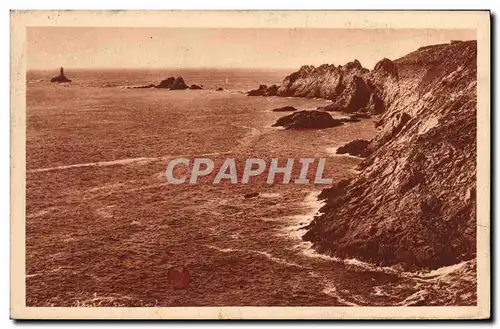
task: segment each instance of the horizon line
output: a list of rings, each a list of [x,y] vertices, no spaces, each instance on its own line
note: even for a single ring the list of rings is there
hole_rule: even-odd
[[[194,67],[76,67],[66,66],[62,65],[62,66],[50,68],[26,68],[26,71],[44,71],[59,70],[60,67],[62,67],[66,70],[126,70],[161,70],[163,69],[168,70],[172,70],[211,69],[219,69],[223,70],[227,69],[258,70],[296,70],[300,68],[295,66],[293,67],[236,67],[224,66],[210,67],[206,66]]]

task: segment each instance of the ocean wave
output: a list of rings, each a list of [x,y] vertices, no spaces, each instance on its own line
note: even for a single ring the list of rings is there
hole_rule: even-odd
[[[152,161],[160,158],[151,158],[139,157],[137,158],[131,158],[123,159],[108,161],[97,162],[85,163],[69,165],[64,165],[52,167],[44,168],[33,169],[26,171],[30,173],[44,172],[58,170],[63,170],[75,168],[86,167],[98,167],[103,166],[124,165]]]
[[[343,264],[352,270],[365,272],[382,273],[394,275],[402,280],[400,283],[375,286],[371,295],[378,298],[383,297],[398,301],[394,304],[401,306],[422,305],[472,305],[476,297],[476,259],[470,260],[428,271],[423,270],[410,272],[403,270],[399,265],[389,266],[380,266],[353,258],[344,258],[318,253],[311,242],[302,240],[302,236],[306,231],[307,226],[315,216],[320,215],[320,210],[324,202],[317,199],[318,191],[312,191],[304,199],[302,203],[307,210],[304,215],[287,216],[288,221],[293,223],[283,229],[285,235],[298,241],[295,247],[303,256]],[[324,289],[324,293],[338,298],[340,302],[345,302],[331,283],[327,282]],[[357,296],[352,296],[355,300]],[[402,296],[406,296],[401,300]]]
[[[270,260],[277,263],[295,267],[303,268],[303,266],[292,262],[290,262],[282,258],[277,257],[267,252],[255,250],[247,249],[222,248],[217,247],[212,245],[206,245],[206,247],[225,253],[240,252],[254,254],[264,256]]]
[[[145,157],[129,158],[107,161],[84,163],[77,164],[56,166],[54,167],[40,168],[27,170],[28,173],[48,172],[49,171],[64,170],[76,168],[87,167],[101,167],[119,165],[143,164],[155,161],[159,161],[166,160],[178,157],[197,157],[210,156],[231,154],[232,150],[227,152],[221,152],[205,153],[190,155],[170,155],[159,157]]]
[[[326,152],[332,156],[345,157],[347,157],[360,160],[364,160],[364,158],[356,156],[346,153],[342,154],[338,154],[336,153],[339,147],[328,147],[327,149],[326,147]]]

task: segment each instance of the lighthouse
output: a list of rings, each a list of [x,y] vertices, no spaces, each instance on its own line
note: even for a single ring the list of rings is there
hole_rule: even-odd
[[[51,78],[50,82],[62,83],[67,82],[71,82],[71,80],[67,78],[64,74],[64,69],[61,65],[60,70],[60,75],[55,77]]]

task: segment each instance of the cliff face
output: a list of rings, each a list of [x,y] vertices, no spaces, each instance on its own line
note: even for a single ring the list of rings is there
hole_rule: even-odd
[[[343,66],[338,66],[325,64],[318,67],[307,65],[301,67],[298,71],[291,74],[285,78],[278,90],[278,96],[312,97],[316,97],[328,99],[333,99],[342,93],[346,86],[350,84],[354,76],[361,76],[369,71],[362,67],[359,61],[356,60]]]
[[[337,182],[332,188],[324,190],[321,196],[327,200],[321,211],[323,215],[316,217],[310,225],[304,239],[312,242],[317,251],[341,257],[351,257],[384,265],[402,264],[405,268],[438,268],[474,258],[476,251],[476,85],[476,41],[469,41],[421,48],[395,61],[383,60],[370,72],[361,72],[360,78],[370,91],[370,102],[378,101],[383,111],[378,126],[380,131],[368,145],[369,155],[359,166],[360,174],[350,181]],[[311,81],[309,91],[334,100],[338,84],[332,73],[326,75],[331,83],[331,87],[315,84],[310,79],[295,73],[286,79],[280,89],[282,93],[294,90],[293,95],[304,94],[306,81]],[[303,72],[314,69],[302,67]]]

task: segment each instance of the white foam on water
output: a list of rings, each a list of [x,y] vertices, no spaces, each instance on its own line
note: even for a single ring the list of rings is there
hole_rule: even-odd
[[[353,159],[364,160],[364,158],[348,154],[349,153],[342,154],[338,154],[336,153],[339,147],[329,147],[325,149],[331,156],[344,157],[352,158]]]
[[[276,198],[280,197],[281,194],[279,193],[269,193],[263,192],[265,193],[260,193],[260,195],[259,196],[263,198]]]
[[[275,256],[267,252],[255,250],[247,249],[241,249],[225,248],[221,248],[211,245],[206,245],[206,247],[217,250],[224,253],[238,252],[242,252],[247,253],[256,254],[264,256],[272,261],[289,266],[298,267],[302,268],[303,266],[300,265]]]
[[[425,301],[426,296],[429,294],[427,290],[423,289],[412,294],[406,298],[402,301],[398,303],[398,305],[403,306],[409,306],[418,302]]]
[[[144,162],[148,162],[151,161],[160,159],[158,158],[152,158],[141,157],[137,158],[132,158],[122,159],[110,161],[95,162],[78,164],[69,165],[65,165],[53,167],[33,169],[27,171],[32,173],[37,172],[44,172],[58,170],[62,170],[75,168],[86,167],[97,167],[106,166],[121,165],[125,165]]]
[[[333,261],[337,262],[341,261],[339,258],[319,253],[311,247],[313,244],[309,241],[305,241],[301,238],[307,231],[304,227],[311,223],[315,216],[318,216],[322,214],[319,210],[325,204],[325,200],[318,200],[319,191],[312,191],[306,196],[301,204],[309,211],[307,213],[300,215],[288,216],[284,218],[290,225],[282,229],[282,234],[297,241],[297,244],[293,247],[300,251],[302,255],[310,258],[314,258],[329,261]]]
[[[338,301],[348,306],[359,306],[358,304],[348,301],[339,295],[335,286],[330,284],[328,284],[322,291],[323,293],[336,298]]]
[[[423,272],[405,273],[410,275],[414,278],[429,282],[434,281],[441,281],[445,280],[449,278],[454,274],[459,273],[466,270],[475,260],[468,260],[470,261],[465,261],[455,264],[449,266],[445,266],[428,272]]]
[[[121,159],[109,161],[105,161],[86,163],[68,165],[64,165],[52,167],[27,170],[28,173],[44,172],[58,170],[63,170],[75,168],[88,167],[101,167],[119,165],[144,164],[154,161],[169,160],[167,159],[186,157],[198,157],[209,156],[224,155],[231,154],[233,151],[227,151],[225,152],[203,153],[199,154],[189,155],[168,155],[160,157],[142,157]]]

